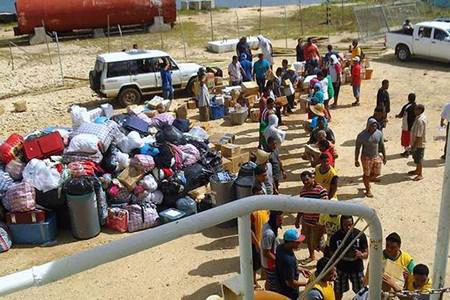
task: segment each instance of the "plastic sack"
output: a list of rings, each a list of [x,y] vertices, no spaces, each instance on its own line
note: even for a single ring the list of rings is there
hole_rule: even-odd
[[[73,178],[68,181],[64,184],[64,189],[67,194],[74,195],[85,195],[94,192],[94,183],[91,177],[80,177],[78,178]]]
[[[190,121],[187,119],[175,119],[172,125],[182,132],[188,132],[190,127]]]
[[[90,116],[86,108],[85,107],[81,107],[77,105],[73,105],[71,108],[72,127],[74,128],[78,128],[81,124],[88,122],[90,122]]]
[[[138,149],[145,145],[139,133],[135,131],[131,131],[128,135],[122,138],[121,140],[117,141],[117,145],[119,149],[123,152],[127,153],[131,153],[134,149]]]
[[[186,213],[186,216],[192,215],[197,213],[197,203],[191,198],[187,196],[182,198],[181,198],[176,201],[176,207],[177,209]]]
[[[159,190],[156,190],[156,191],[149,193],[145,200],[148,201],[149,201],[156,205],[159,205],[163,203],[164,197],[163,193]]]
[[[127,232],[128,228],[128,218],[129,218],[127,210],[119,208],[109,208],[108,211],[108,216],[106,222],[106,227],[112,230],[122,233]]]
[[[152,192],[156,191],[158,187],[158,185],[155,179],[152,175],[146,175],[140,182],[139,184],[143,186],[147,191]]]
[[[80,134],[75,136],[71,139],[71,140],[67,149],[68,150],[66,151],[73,152],[96,153],[99,149],[98,150],[98,145],[99,141],[98,137],[92,134]]]
[[[23,161],[16,160],[12,160],[6,165],[5,170],[14,180],[18,180],[22,179],[22,173],[25,166],[25,163],[21,162]]]
[[[46,165],[43,161],[36,159],[32,159],[25,167],[22,174],[23,176],[23,181],[29,183],[34,186],[38,190],[44,192],[44,193],[57,188],[60,186],[61,175],[55,168],[51,168]]]
[[[114,158],[117,163],[117,171],[121,171],[129,167],[130,161],[129,156],[128,154],[118,151],[114,154]]]
[[[172,125],[175,119],[175,118],[172,114],[168,113],[162,113],[152,118],[152,124],[149,124],[157,127],[161,127],[164,125]]]
[[[207,140],[209,139],[209,135],[208,134],[203,128],[199,127],[194,127],[189,131],[189,135],[193,137],[195,140],[202,141],[202,142]]]
[[[170,125],[166,124],[165,124],[160,127],[160,131],[156,134],[156,139],[158,143],[171,143],[177,145],[182,145],[186,144],[186,140],[183,135],[181,131],[180,131],[176,128]]]
[[[103,115],[107,117],[108,119],[112,117],[114,112],[114,109],[112,105],[108,103],[107,103],[100,105],[100,106],[103,112]]]

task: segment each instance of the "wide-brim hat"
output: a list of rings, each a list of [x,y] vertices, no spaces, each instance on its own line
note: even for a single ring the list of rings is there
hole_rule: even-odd
[[[320,103],[310,107],[310,110],[316,115],[324,117],[325,115],[325,108],[323,104]]]
[[[256,164],[259,165],[267,163],[269,159],[270,155],[271,154],[263,150],[259,149],[258,149],[255,154],[256,158]]]

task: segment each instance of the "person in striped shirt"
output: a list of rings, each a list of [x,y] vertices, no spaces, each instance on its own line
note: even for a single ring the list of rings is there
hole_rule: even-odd
[[[298,212],[296,220],[295,227],[299,229],[302,224],[302,234],[305,235],[310,257],[301,261],[302,264],[307,264],[315,260],[315,250],[320,251],[321,247],[320,243],[323,242],[323,232],[322,227],[319,223],[320,214],[316,213],[306,213]],[[300,193],[300,197],[328,200],[328,194],[326,189],[325,189],[316,182],[313,175],[310,171],[303,171],[300,176],[304,186]]]

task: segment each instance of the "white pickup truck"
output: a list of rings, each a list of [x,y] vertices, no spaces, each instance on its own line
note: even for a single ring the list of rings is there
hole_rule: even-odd
[[[429,59],[450,62],[450,23],[434,21],[430,22],[424,22],[414,25],[413,30],[409,31],[404,29],[386,33],[386,44],[387,48],[394,49],[397,57],[400,61],[407,61],[413,56],[423,57]]]

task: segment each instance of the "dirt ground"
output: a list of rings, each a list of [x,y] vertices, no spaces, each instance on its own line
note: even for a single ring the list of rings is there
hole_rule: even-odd
[[[342,88],[339,108],[332,111],[333,118],[330,126],[336,134],[338,151],[340,156],[336,163],[339,174],[338,196],[341,201],[364,197],[360,169],[353,166],[355,137],[364,127],[375,106],[376,93],[383,79],[389,79],[392,108],[385,134],[388,140],[386,144],[388,161],[382,172],[381,182],[372,187],[375,198],[365,200],[366,204],[376,209],[382,221],[384,235],[397,231],[403,239],[402,247],[412,255],[416,261],[433,267],[434,249],[443,177],[443,161],[439,160],[443,150],[443,142],[438,131],[441,108],[448,100],[449,65],[419,60],[399,64],[392,53],[388,52],[380,57],[370,59],[375,73],[372,80],[362,82],[362,106],[351,107],[352,98],[350,85]],[[168,243],[163,245],[39,288],[34,288],[11,295],[6,299],[22,299],[26,296],[39,299],[203,299],[210,295],[219,293],[221,282],[237,273],[239,268],[238,237],[235,229],[224,229],[215,227]],[[73,103],[95,108],[99,103],[84,81],[67,80],[64,88],[55,87],[59,82],[59,69],[55,56],[52,66],[45,61],[46,46],[27,46],[29,55],[15,61],[17,70],[12,72],[6,49],[0,49],[0,102],[5,111],[0,119],[1,138],[6,138],[11,132],[26,133],[41,128],[54,125],[71,125],[70,116],[67,111]],[[5,275],[123,238],[129,235],[103,233],[89,241],[76,241],[67,233],[62,233],[58,239],[58,245],[47,247],[16,246],[7,253],[0,254],[0,275]],[[395,118],[410,92],[417,93],[417,102],[425,105],[428,121],[424,171],[425,179],[420,183],[413,182],[406,173],[414,167],[412,160],[403,158],[399,155],[402,151],[400,144],[401,120]],[[302,171],[310,168],[300,157],[307,139],[299,121],[305,119],[305,115],[297,113],[285,118],[282,128],[287,131],[287,139],[282,148],[282,159],[289,176],[281,185],[281,193],[297,195],[301,186],[299,176]],[[64,68],[67,76],[87,78],[88,72],[93,66],[98,48],[91,46],[84,46],[77,42],[64,42],[62,46]],[[231,132],[236,134],[236,140],[246,151],[257,147],[257,123],[249,123],[233,127],[225,120],[212,121],[210,133],[221,132]],[[200,63],[214,60],[224,67],[231,54],[212,54],[200,49],[192,49],[190,59]],[[26,100],[29,111],[22,113],[13,113],[13,103],[19,100]],[[181,61],[183,51],[179,48],[168,51]],[[284,230],[292,226],[294,219],[290,215],[285,217]],[[297,254],[297,258],[305,258],[308,250],[302,249]],[[197,111],[190,110],[191,119],[197,119]],[[332,37],[332,42],[339,42],[344,36]],[[284,45],[284,40],[276,40],[275,45]],[[275,62],[280,65],[282,57],[276,57]],[[11,97],[6,96],[19,93],[23,95]],[[294,41],[290,41],[290,47],[295,46]]]

